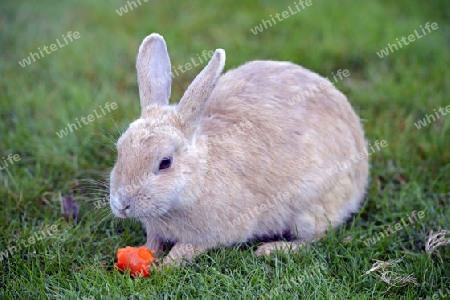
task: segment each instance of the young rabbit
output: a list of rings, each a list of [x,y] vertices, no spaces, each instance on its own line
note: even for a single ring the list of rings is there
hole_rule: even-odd
[[[360,208],[368,182],[368,158],[363,130],[358,117],[345,97],[326,79],[291,62],[261,61],[249,62],[221,76],[225,62],[225,50],[217,49],[208,64],[194,80],[182,97],[178,105],[169,105],[171,86],[171,67],[166,45],[162,36],[154,33],[144,39],[140,47],[136,64],[142,113],[140,118],[132,123],[117,142],[118,157],[110,178],[110,206],[115,215],[122,218],[137,218],[147,229],[147,248],[161,252],[164,241],[175,244],[162,264],[178,263],[184,258],[191,259],[196,255],[218,245],[227,246],[257,238],[291,236],[291,240],[281,240],[264,243],[256,249],[256,254],[268,254],[277,249],[296,249],[303,241],[309,241],[321,235],[331,225],[334,229]]]

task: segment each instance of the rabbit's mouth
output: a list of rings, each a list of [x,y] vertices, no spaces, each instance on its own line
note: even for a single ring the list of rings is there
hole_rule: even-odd
[[[113,206],[111,206],[111,208],[115,216],[122,218],[125,218],[130,217],[129,214],[129,212],[127,208],[123,209],[120,209]]]

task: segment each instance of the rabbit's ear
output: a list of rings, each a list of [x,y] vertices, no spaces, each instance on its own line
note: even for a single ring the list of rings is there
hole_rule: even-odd
[[[223,70],[225,63],[225,51],[222,49],[217,49],[208,64],[194,80],[183,95],[177,108],[179,114],[183,121],[184,129],[191,129],[196,126],[196,122],[202,110],[204,104],[211,93],[217,81]]]
[[[136,65],[138,80],[141,108],[141,110],[151,104],[164,105],[168,104],[171,91],[171,83],[172,79],[170,59],[168,53],[166,44],[164,38],[160,35],[156,33],[153,33],[144,39],[139,49]]]

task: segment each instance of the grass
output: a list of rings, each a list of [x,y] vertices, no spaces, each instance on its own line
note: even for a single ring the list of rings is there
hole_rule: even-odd
[[[0,158],[19,153],[21,159],[0,172],[0,252],[22,243],[23,249],[16,249],[0,262],[0,299],[163,299],[167,298],[238,299],[414,299],[445,295],[450,286],[450,247],[441,247],[430,256],[424,250],[429,230],[450,229],[450,118],[448,114],[418,130],[414,124],[436,109],[450,105],[449,65],[450,5],[448,1],[438,0],[428,3],[421,1],[314,1],[311,6],[256,35],[249,30],[274,14],[283,12],[294,1],[261,1],[257,4],[241,0],[199,2],[149,1],[120,17],[116,12],[127,1],[20,1],[0,3],[1,80],[0,85]],[[208,252],[186,266],[155,273],[149,278],[133,280],[113,270],[116,249],[128,245],[142,245],[145,241],[140,225],[132,221],[102,221],[109,208],[95,209],[93,202],[98,194],[84,182],[104,181],[115,160],[113,142],[139,113],[138,89],[134,64],[138,47],[143,38],[151,32],[160,32],[167,41],[173,65],[184,64],[204,51],[223,47],[227,52],[227,70],[253,59],[291,60],[328,77],[339,69],[348,69],[351,75],[336,84],[347,96],[363,120],[369,141],[385,140],[389,145],[371,156],[371,182],[363,209],[351,222],[298,254],[256,257],[250,249],[217,249]],[[373,272],[366,274],[376,259],[385,261],[404,259],[390,269],[403,276],[412,275],[418,283],[393,287],[384,282]],[[108,101],[117,103],[119,108],[61,139],[55,134],[77,118],[88,115]],[[49,46],[69,31],[79,31],[80,38],[23,68],[17,63],[39,48]],[[438,22],[438,29],[381,59],[375,53],[420,28],[427,22]],[[415,211],[424,211],[423,218],[369,246],[363,242]],[[72,194],[82,204],[79,224],[62,219],[59,200],[60,195]],[[174,78],[171,102],[176,102],[200,69],[196,67]],[[27,248],[23,243],[36,234],[45,235]],[[42,233],[43,227],[56,225],[57,231]]]

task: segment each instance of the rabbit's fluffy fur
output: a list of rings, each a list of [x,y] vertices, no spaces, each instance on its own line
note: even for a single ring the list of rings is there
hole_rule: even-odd
[[[334,228],[342,223],[353,213],[357,212],[364,198],[368,180],[369,167],[364,135],[360,120],[345,97],[327,79],[290,62],[256,61],[247,63],[220,76],[225,62],[225,51],[217,49],[210,62],[196,78],[176,106],[168,105],[171,84],[170,63],[164,39],[157,33],[145,38],[139,49],[137,65],[142,114],[119,139],[117,163],[111,173],[111,207],[116,216],[137,218],[145,225],[147,232],[147,248],[160,251],[163,243],[169,241],[175,244],[163,262],[169,263],[192,258],[199,253],[219,245],[227,246],[264,236],[279,236],[287,232],[296,237],[293,241],[277,241],[260,245],[256,250],[256,254],[267,254],[276,249],[295,249],[301,241],[309,241],[321,235],[330,225]],[[329,171],[361,153],[365,154],[337,172]],[[160,169],[163,158],[170,162],[170,167]]]

